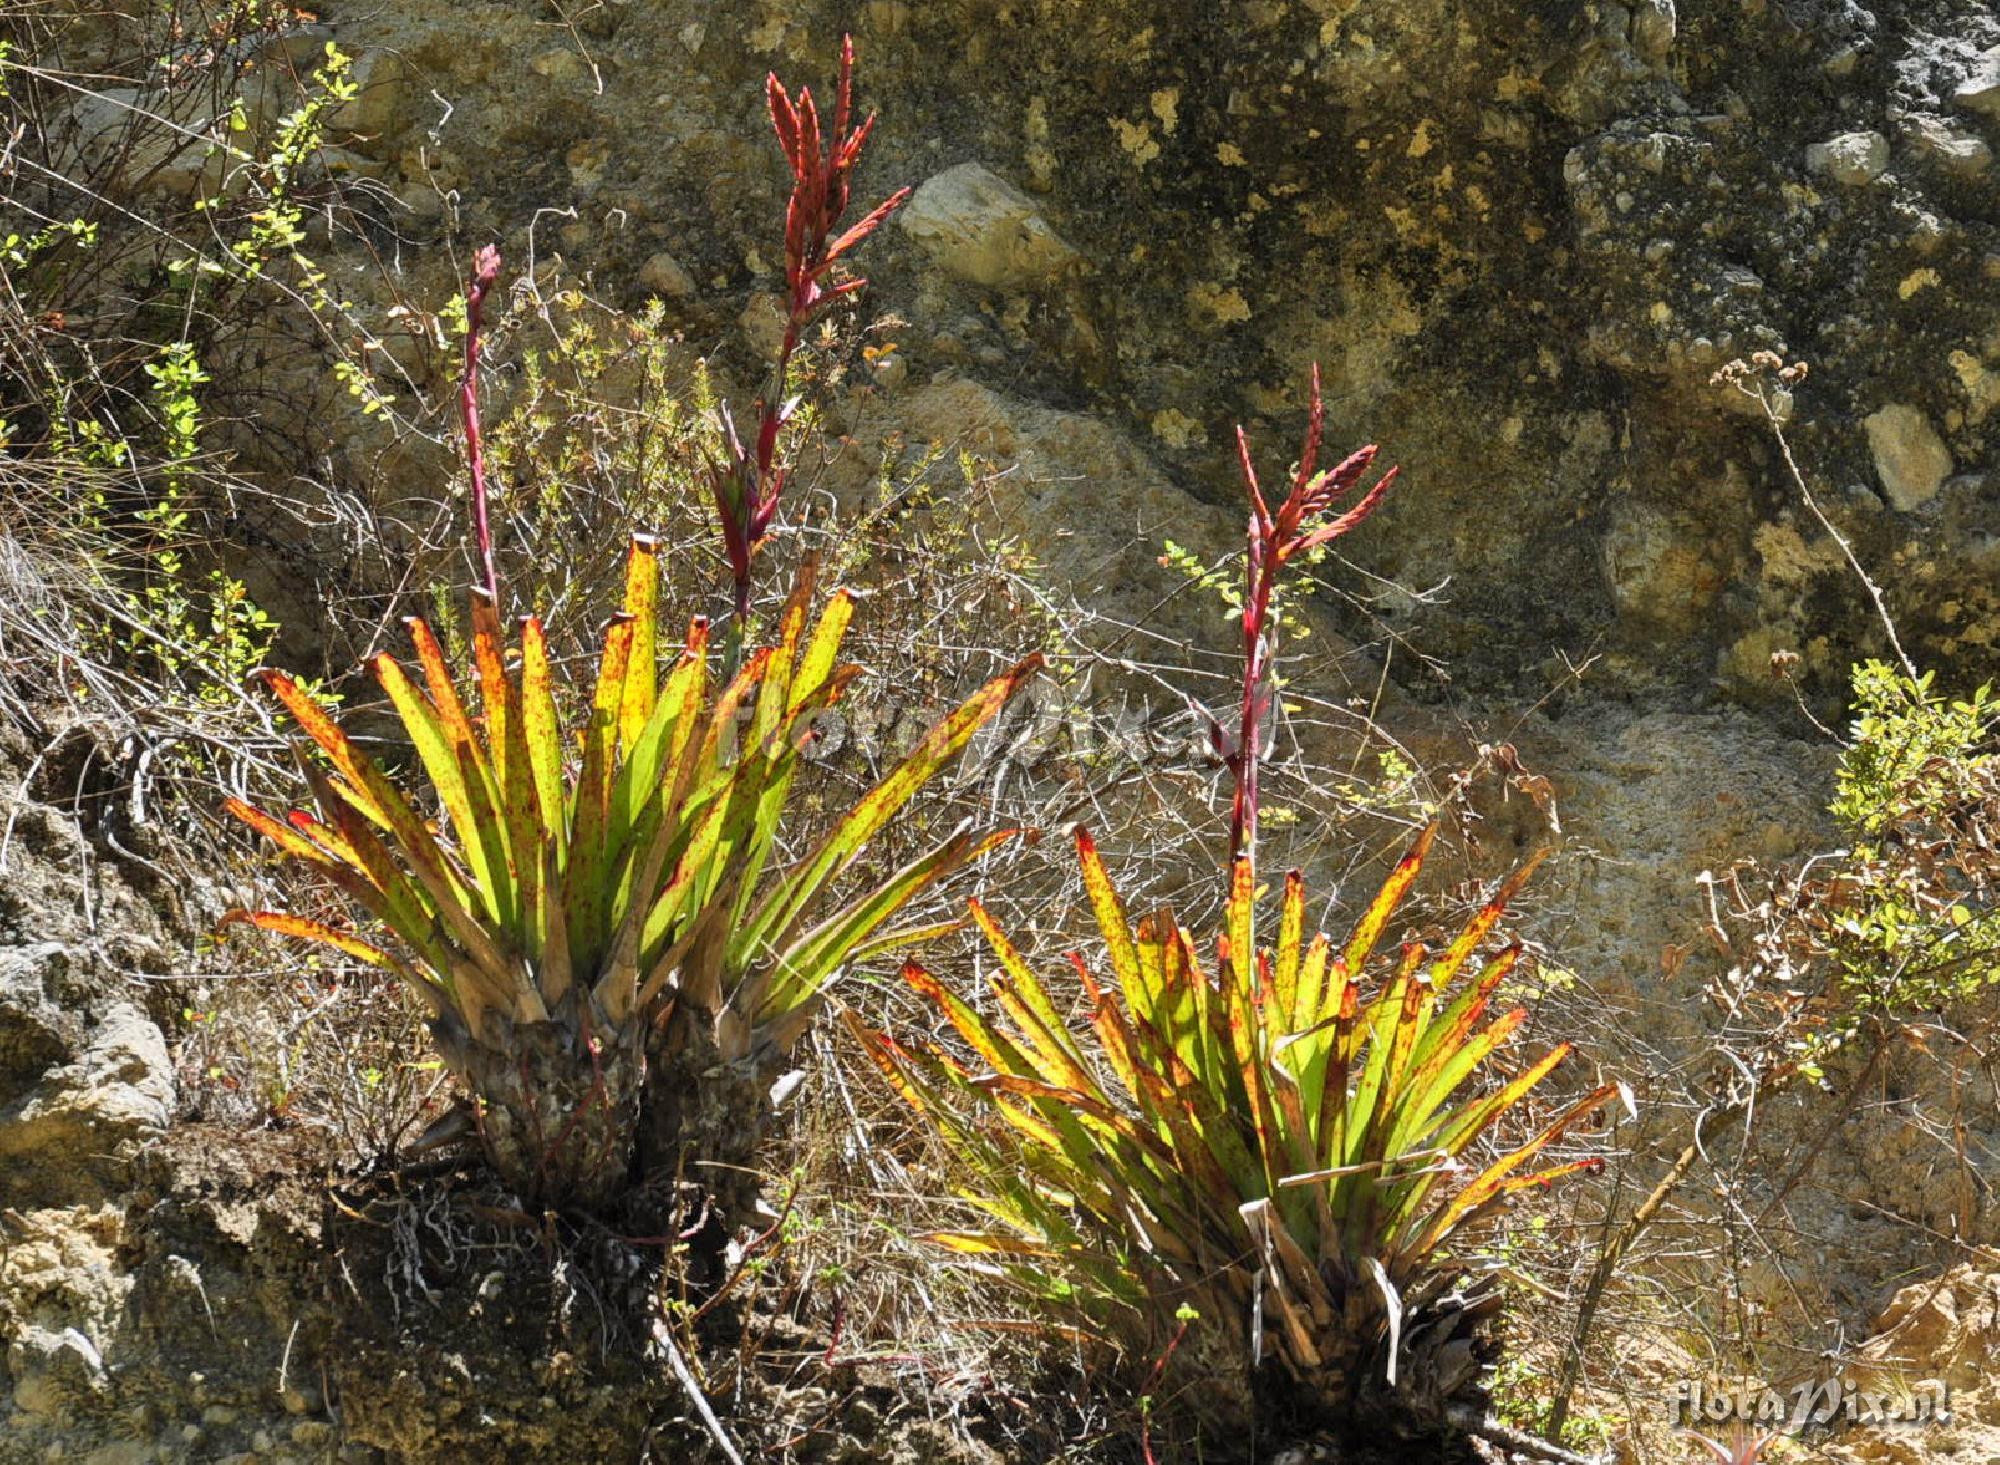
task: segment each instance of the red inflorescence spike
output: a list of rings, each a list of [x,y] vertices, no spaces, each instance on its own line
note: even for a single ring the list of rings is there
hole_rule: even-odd
[[[1344,514],[1301,536],[1286,553],[1290,554],[1309,551],[1349,533],[1372,514],[1386,496],[1400,471],[1399,467],[1390,469],[1359,503]]]
[[[872,115],[852,131],[854,47],[850,36],[842,41],[830,136],[824,133],[817,104],[808,86],[792,95],[774,73],[767,77],[766,94],[772,125],[794,180],[786,207],[784,241],[785,269],[790,298],[785,332],[774,368],[774,386],[761,404],[753,455],[744,454],[730,426],[731,465],[714,470],[717,507],[736,588],[738,614],[747,616],[751,598],[749,578],[753,556],[773,524],[786,475],[779,461],[781,431],[788,414],[782,403],[790,360],[813,317],[830,303],[861,288],[865,281],[854,279],[827,288],[820,283],[834,262],[866,240],[910,195],[904,188],[842,232],[849,201],[849,178],[875,122]]]
[[[1271,523],[1271,517],[1259,487],[1247,432],[1239,425],[1236,432],[1239,466],[1253,510],[1253,539],[1261,536]]]

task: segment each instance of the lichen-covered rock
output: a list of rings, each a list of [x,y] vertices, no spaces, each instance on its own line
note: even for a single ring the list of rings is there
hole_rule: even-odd
[[[1878,132],[1864,131],[1845,134],[1807,147],[1805,155],[1807,171],[1826,175],[1835,182],[1851,187],[1861,187],[1873,182],[1887,169],[1891,152],[1888,139]]]
[[[1407,631],[1452,664],[1459,688],[1512,688],[1554,648],[1606,647],[1595,677],[1613,692],[1765,695],[1736,674],[1744,647],[1788,641],[1808,618],[1824,643],[1805,673],[1824,692],[1879,638],[1843,563],[1792,584],[1726,579],[1689,634],[1659,645],[1660,621],[1613,576],[1632,505],[1681,536],[1662,563],[1755,564],[1755,534],[1799,509],[1758,405],[1710,381],[1718,366],[1761,350],[1811,362],[1812,378],[1781,402],[1801,460],[1868,563],[1883,565],[1906,528],[1939,578],[1900,591],[1920,655],[1969,546],[1870,513],[1876,451],[1862,420],[1892,400],[1924,414],[1956,465],[1976,468],[1993,451],[2000,314],[1986,271],[2000,271],[1988,104],[2000,19],[1946,0],[1723,5],[1271,0],[1209,14],[1166,0],[1110,7],[874,4],[848,10],[815,0],[726,15],[691,0],[601,10],[576,44],[505,7],[470,18],[441,0],[341,16],[330,34],[355,55],[400,57],[409,70],[392,191],[455,190],[468,226],[518,250],[539,210],[577,211],[556,233],[568,260],[632,299],[661,294],[694,339],[730,340],[730,368],[755,374],[776,278],[771,236],[784,182],[754,102],[765,71],[822,84],[840,30],[856,31],[862,104],[882,114],[856,195],[920,185],[900,223],[869,242],[870,310],[906,321],[884,387],[955,371],[1029,402],[1109,419],[1151,451],[1172,486],[1215,503],[1234,498],[1227,442],[1236,422],[1293,439],[1307,365],[1321,362],[1340,440],[1380,439],[1414,486],[1351,548],[1368,571],[1414,587],[1450,575],[1448,592],[1411,599]],[[458,285],[436,261],[410,255],[416,292],[445,299]],[[372,426],[329,448],[363,456]],[[1522,581],[1562,584],[1562,595],[1520,594]]]
[[[2000,119],[2000,46],[1984,52],[1977,60],[1964,80],[1953,91],[1953,100],[1968,111],[1987,117]]]
[[[900,226],[941,268],[969,283],[993,289],[1023,289],[1048,283],[1072,266],[1077,257],[1023,192],[978,163],[964,163],[933,176],[918,187],[898,216]]]
[[[1894,507],[1907,512],[1920,507],[1934,497],[1954,467],[1950,451],[1922,411],[1905,403],[1889,403],[1863,419],[1877,473],[1886,496]]]
[[[1654,625],[1667,635],[1693,631],[1711,608],[1726,579],[1725,568],[1712,558],[1685,517],[1649,505],[1622,505],[1604,542],[1605,571],[1612,593],[1622,612]]]

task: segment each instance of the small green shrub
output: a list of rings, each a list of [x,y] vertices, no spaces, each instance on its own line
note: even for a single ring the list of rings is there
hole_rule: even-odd
[[[1852,721],[1847,745],[1836,773],[1836,796],[1830,808],[1843,827],[1860,838],[1877,838],[1914,818],[1934,820],[1963,808],[1989,791],[1995,755],[1991,737],[2000,712],[1989,686],[1979,687],[1968,700],[1949,700],[1934,690],[1935,671],[1914,678],[1882,661],[1872,659],[1854,667]]]
[[[145,368],[153,385],[152,404],[160,438],[154,497],[132,515],[146,537],[134,592],[109,583],[107,589],[131,607],[124,648],[139,664],[154,663],[156,676],[170,683],[193,682],[201,699],[214,704],[233,699],[235,687],[266,658],[278,630],[277,622],[252,600],[243,581],[216,565],[195,569],[188,499],[195,492],[201,418],[198,391],[208,380],[188,342],[176,342]]]
[[[1805,1044],[1806,1063],[1815,1074],[1821,1052],[1844,1042],[1860,1029],[1954,1008],[2000,981],[2000,750],[1994,736],[2000,708],[1985,685],[1961,700],[1934,691],[1935,673],[1910,674],[1880,661],[1867,661],[1853,669],[1853,722],[1836,773],[1832,812],[1850,844],[1808,874],[1796,887],[1796,944],[1800,957],[1825,963],[1828,973],[1821,1030]]]
[[[167,700],[211,710],[243,705],[237,685],[266,656],[279,628],[215,549],[216,527],[244,485],[216,453],[212,372],[245,330],[270,330],[270,307],[319,336],[352,386],[355,363],[338,345],[352,334],[335,326],[352,313],[303,246],[308,220],[338,192],[318,167],[331,114],[354,95],[346,57],[329,45],[317,70],[297,82],[297,105],[263,128],[246,111],[244,75],[223,58],[252,53],[297,20],[290,8],[263,4],[147,4],[132,11],[127,41],[101,74],[78,76],[49,68],[75,45],[100,45],[106,32],[57,7],[0,18],[20,41],[0,49],[0,118],[32,165],[11,198],[27,221],[0,240],[11,286],[0,306],[0,433],[7,489],[0,530],[60,569],[68,594],[94,603],[73,653],[93,674],[69,676],[64,694],[87,700],[121,674],[145,678]],[[62,118],[111,77],[131,81],[139,96],[96,149],[71,146]],[[202,150],[192,196],[147,187],[158,159]],[[180,109],[228,100],[213,118],[182,119]]]

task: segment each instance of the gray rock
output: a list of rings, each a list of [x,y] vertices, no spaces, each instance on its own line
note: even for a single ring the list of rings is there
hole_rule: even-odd
[[[1954,101],[1961,107],[1987,117],[2000,119],[2000,46],[1984,53],[1969,76],[1954,92]]]
[[[308,77],[324,63],[327,46],[335,42],[333,28],[324,24],[310,23],[286,29],[280,34],[252,45],[251,55],[260,67],[278,69]]]
[[[354,58],[349,75],[357,93],[335,111],[329,121],[329,129],[355,151],[370,156],[390,157],[399,145],[400,136],[414,116],[417,78],[413,68],[400,57],[382,50],[365,51]]]
[[[1872,182],[1886,170],[1890,155],[1890,146],[1886,137],[1874,130],[1842,134],[1823,143],[1809,145],[1806,151],[1806,165],[1809,171],[1827,176],[1846,186],[1863,186]]]
[[[66,1061],[80,1045],[83,1025],[74,1014],[64,1012],[55,999],[54,989],[68,965],[68,949],[57,943],[40,943],[25,947],[0,949],[0,1103],[7,1102],[51,1067]]]
[[[174,1111],[177,1085],[162,1032],[136,1006],[121,1002],[110,1007],[89,1034],[84,1051],[72,1062],[51,1070],[26,1094],[0,1110],[0,1163],[0,1173],[23,1161],[44,1166],[55,1163],[82,1175],[100,1163],[122,1164],[142,1144],[164,1132]]]
[[[1968,130],[1931,116],[1917,115],[1905,120],[1904,131],[1914,151],[1952,173],[1964,177],[1974,177],[1984,172],[1992,162],[1992,150],[1983,138]]]
[[[368,152],[326,144],[318,149],[314,157],[301,171],[302,176],[314,182],[322,178],[337,180],[373,179],[378,180],[388,176],[390,164]]]
[[[1024,193],[980,164],[966,162],[933,177],[920,186],[898,217],[903,231],[918,242],[941,268],[965,281],[990,288],[1019,289],[1044,284],[1068,269],[1077,258],[1075,251],[1057,235]]]
[[[658,251],[646,260],[638,274],[639,283],[651,292],[667,299],[687,299],[696,293],[696,284],[686,269],[667,251]]]
[[[1953,461],[1948,448],[1922,411],[1906,404],[1890,403],[1864,419],[1864,424],[1879,479],[1890,503],[1899,510],[1910,512],[1932,499],[1952,471]]]
[[[229,170],[229,156],[216,141],[219,125],[216,116],[179,117],[164,97],[121,87],[81,95],[72,106],[68,120],[72,145],[70,164],[86,176],[179,196],[214,193]]]

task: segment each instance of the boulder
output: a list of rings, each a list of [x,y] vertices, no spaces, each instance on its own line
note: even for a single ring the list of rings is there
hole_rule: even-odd
[[[1889,403],[1863,420],[1878,476],[1887,498],[1894,508],[1908,513],[1932,499],[1954,468],[1951,452],[1923,412],[1905,403]]]
[[[1858,187],[1871,183],[1887,169],[1891,148],[1886,137],[1874,130],[1843,134],[1806,148],[1806,165],[1809,171],[1824,175],[1845,186]]]
[[[2000,47],[1995,47],[1981,56],[1968,76],[1954,91],[1954,100],[1960,107],[1986,117],[2000,119]]]
[[[902,230],[923,247],[938,266],[964,281],[987,288],[1017,290],[1046,284],[1067,271],[1077,259],[1076,252],[1054,231],[1023,192],[978,163],[965,163],[932,177],[919,187],[899,215]]]

